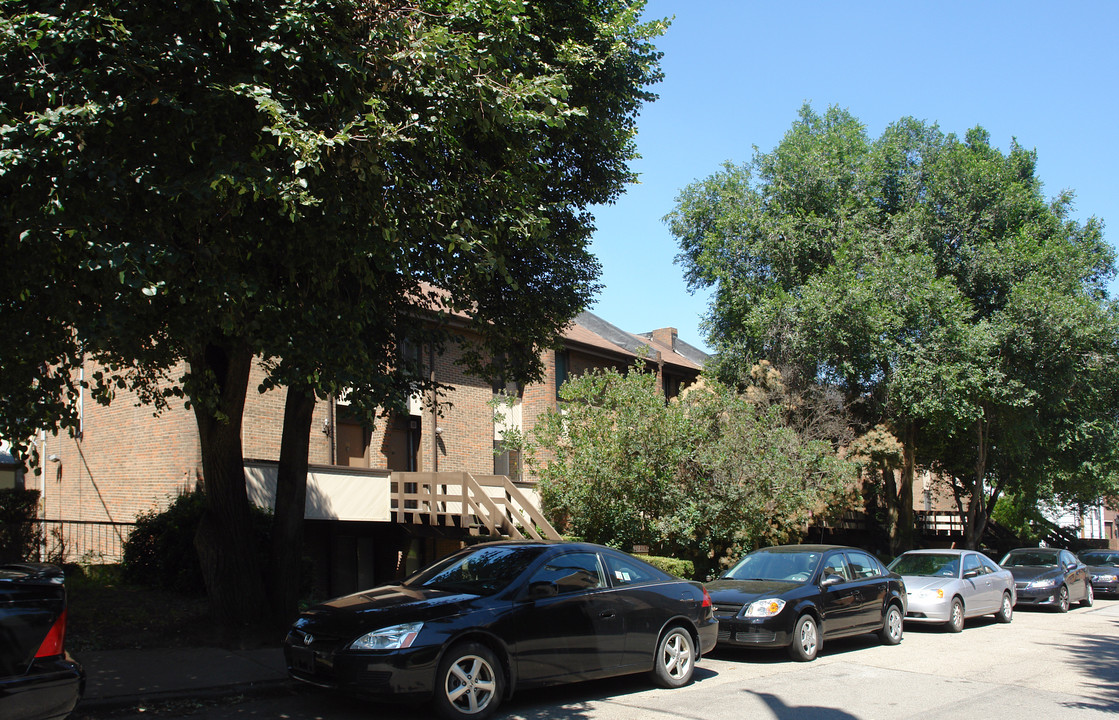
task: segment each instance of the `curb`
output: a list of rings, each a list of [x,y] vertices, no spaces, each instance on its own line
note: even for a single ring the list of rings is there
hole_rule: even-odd
[[[146,705],[155,705],[185,700],[214,700],[236,696],[253,697],[276,696],[292,692],[293,687],[288,677],[275,679],[199,688],[166,690],[105,697],[83,697],[74,709],[74,713],[115,711]]]

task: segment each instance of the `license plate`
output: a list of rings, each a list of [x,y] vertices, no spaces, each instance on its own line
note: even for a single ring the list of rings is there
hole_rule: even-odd
[[[308,648],[290,647],[292,670],[307,674],[314,674],[315,670],[315,659],[314,652]]]

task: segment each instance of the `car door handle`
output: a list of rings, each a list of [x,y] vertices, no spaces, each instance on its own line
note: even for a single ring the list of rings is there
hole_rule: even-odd
[[[599,613],[599,617],[602,619],[608,619],[606,620],[612,619],[616,617],[616,612],[612,610],[607,610]]]

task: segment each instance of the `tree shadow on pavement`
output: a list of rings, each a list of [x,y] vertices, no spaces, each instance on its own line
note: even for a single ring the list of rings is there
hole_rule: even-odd
[[[1119,622],[1114,622],[1114,631],[1109,634],[1084,637],[1081,643],[1071,647],[1063,645],[1060,649],[1073,656],[1075,663],[1081,667],[1084,675],[1091,679],[1085,684],[1095,691],[1091,697],[1081,702],[1073,702],[1063,703],[1068,707],[1078,709],[1089,709],[1112,713],[1119,713]]]
[[[765,703],[776,720],[858,720],[858,717],[840,709],[818,706],[789,705],[773,694],[747,691],[759,698]]]

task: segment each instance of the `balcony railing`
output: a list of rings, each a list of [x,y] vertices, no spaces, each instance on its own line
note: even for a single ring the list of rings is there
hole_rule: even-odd
[[[520,539],[525,538],[559,540],[560,535],[537,509],[537,502],[505,476],[475,476],[466,472],[420,473],[393,472],[392,477],[392,508],[395,522],[465,528],[480,534],[499,535]]]

